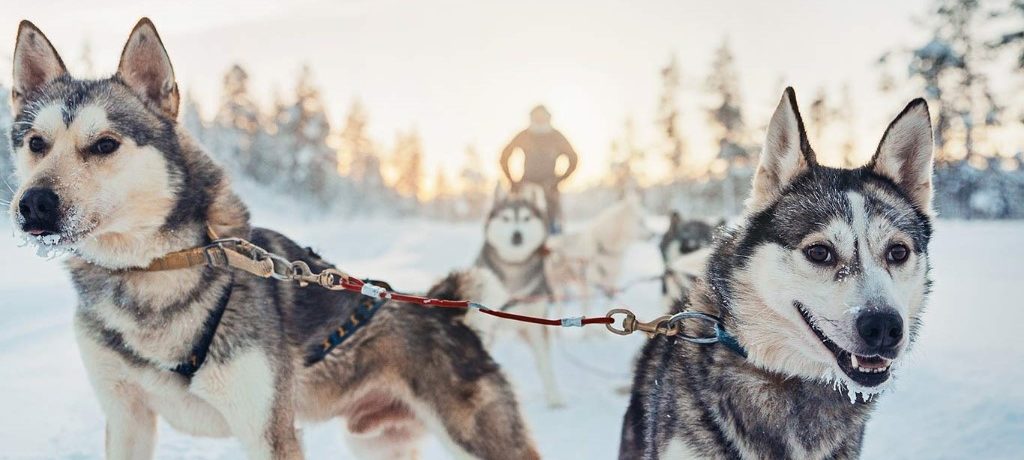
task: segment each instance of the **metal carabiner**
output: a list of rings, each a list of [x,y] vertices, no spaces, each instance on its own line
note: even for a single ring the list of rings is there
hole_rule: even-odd
[[[264,258],[270,260],[272,264],[272,268],[271,277],[275,279],[287,281],[296,279],[293,262],[275,254],[264,251]]]
[[[650,338],[656,335],[674,336],[678,331],[677,329],[670,321],[672,317],[668,315],[661,316],[649,322],[642,322],[637,320],[635,314],[629,310],[625,309],[612,309],[605,316],[611,318],[618,314],[624,314],[625,316],[622,321],[622,329],[617,329],[613,326],[614,322],[606,324],[606,328],[613,333],[620,335],[629,335],[637,331],[645,332]]]
[[[680,338],[692,343],[709,344],[715,343],[719,341],[719,332],[721,328],[721,318],[707,313],[692,311],[682,311],[670,316],[667,320],[668,324],[672,326]],[[708,337],[700,337],[692,336],[679,332],[681,330],[677,323],[690,319],[696,319],[709,322],[713,325],[715,335]]]

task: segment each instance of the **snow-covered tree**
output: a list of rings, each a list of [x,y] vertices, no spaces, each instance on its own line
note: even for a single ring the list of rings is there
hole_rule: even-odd
[[[657,124],[662,137],[664,158],[668,168],[666,172],[670,181],[680,180],[685,177],[687,164],[686,152],[679,126],[679,120],[680,116],[677,98],[681,83],[681,75],[678,64],[677,58],[673,55],[667,65],[661,69],[662,92],[659,98]]]
[[[991,17],[1013,18],[1013,25],[1003,30],[996,39],[990,42],[991,48],[1011,50],[1016,53],[1015,63],[1019,70],[1024,70],[1024,0],[1011,0],[1004,10]]]
[[[982,42],[975,33],[983,17],[979,0],[936,0],[929,10],[930,15],[925,23],[931,34],[925,43],[912,49],[909,53],[885,53],[879,61],[883,66],[895,58],[907,61],[908,75],[922,88],[934,114],[934,133],[937,161],[941,164],[961,159],[969,160],[972,156],[986,152],[978,152],[978,136],[984,134],[984,127],[998,124],[1002,109],[992,95],[988,80],[981,70],[981,64],[986,58],[981,48]]]
[[[745,125],[742,110],[738,74],[731,49],[727,41],[723,41],[722,45],[715,51],[710,73],[707,79],[706,86],[715,102],[709,110],[709,117],[713,128],[716,132],[718,147],[718,158],[725,160],[731,166],[735,164],[748,164],[751,160],[751,153],[745,145],[747,141]]]
[[[402,196],[418,202],[422,195],[423,167],[423,154],[420,137],[417,131],[413,129],[406,133],[399,132],[396,136],[394,151],[392,156],[393,166],[397,173],[393,187]]]
[[[181,123],[187,132],[197,139],[201,143],[205,142],[206,131],[206,127],[201,115],[200,107],[191,92],[187,92],[182,103],[181,116]]]
[[[727,41],[723,41],[720,47],[715,51],[710,73],[706,81],[706,87],[715,102],[709,110],[709,118],[712,129],[715,133],[717,146],[716,164],[711,167],[718,177],[719,192],[715,195],[715,201],[721,204],[720,208],[728,215],[737,212],[741,204],[741,197],[746,195],[754,162],[754,149],[747,145],[747,130],[742,112],[742,106],[739,87],[739,79],[734,57]]]
[[[339,145],[339,151],[338,160],[341,168],[356,185],[371,192],[378,190],[384,186],[384,182],[381,172],[380,159],[373,141],[369,137],[367,132],[368,116],[362,103],[356,100],[351,105],[342,130],[338,135]]]
[[[463,205],[458,212],[465,217],[475,217],[483,215],[488,204],[488,197],[489,191],[487,175],[483,172],[482,159],[477,150],[471,145],[466,147],[463,164],[459,176],[462,186],[461,196]]]
[[[828,100],[827,92],[824,87],[819,87],[816,92],[808,108],[809,134],[812,145],[821,148],[827,145],[828,134],[833,121],[833,110]]]
[[[622,136],[618,139],[611,142],[611,161],[608,179],[609,184],[621,197],[627,190],[639,188],[640,177],[643,173],[643,165],[646,155],[643,149],[638,146],[635,137],[635,128],[632,118],[627,118],[624,122]]]
[[[285,161],[285,174],[293,190],[303,190],[311,196],[325,203],[329,201],[337,183],[338,173],[337,155],[327,144],[330,128],[318,88],[313,84],[311,68],[303,65],[296,84],[294,102],[283,107],[276,120],[277,134]]]
[[[454,190],[448,178],[443,165],[439,165],[436,169],[433,181],[433,201],[434,215],[442,219],[450,219],[455,217],[455,208],[454,203],[455,195]]]
[[[259,109],[249,92],[249,75],[241,66],[236,64],[229,68],[222,80],[221,103],[214,119],[214,124],[217,128],[216,132],[204,139],[214,153],[230,166],[252,175],[257,175],[256,170],[261,167],[258,159],[253,158],[252,144],[261,127]]]

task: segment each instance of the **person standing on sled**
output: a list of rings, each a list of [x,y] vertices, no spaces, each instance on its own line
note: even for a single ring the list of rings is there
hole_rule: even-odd
[[[562,229],[562,215],[558,185],[572,174],[577,166],[578,156],[566,138],[551,125],[551,115],[542,104],[530,110],[530,126],[516,135],[501,153],[500,164],[504,174],[515,189],[520,183],[533,183],[542,187],[545,193],[551,234],[560,234]],[[513,179],[509,167],[510,158],[517,148],[523,150],[524,160],[523,175],[519,182]],[[564,173],[559,175],[556,168],[558,160],[564,155],[568,161],[568,165]]]

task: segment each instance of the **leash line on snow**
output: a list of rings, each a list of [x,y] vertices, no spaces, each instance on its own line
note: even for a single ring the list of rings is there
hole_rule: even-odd
[[[137,270],[144,271],[160,271],[180,269],[204,265],[216,268],[230,268],[240,270],[260,277],[295,282],[301,287],[315,285],[328,290],[342,290],[357,293],[378,300],[387,299],[429,307],[442,308],[474,309],[497,318],[552,327],[579,327],[602,324],[610,331],[619,335],[629,335],[637,331],[643,332],[652,337],[656,335],[675,336],[690,342],[706,344],[720,342],[741,355],[745,355],[738,343],[721,327],[721,319],[715,316],[698,312],[681,312],[674,315],[666,315],[649,322],[638,321],[632,311],[622,308],[611,309],[605,316],[593,317],[582,316],[561,318],[549,318],[518,314],[491,308],[480,303],[468,300],[449,300],[406,294],[365,282],[333,267],[314,273],[306,262],[300,260],[292,261],[241,238],[220,238],[208,227],[211,244],[170,253],[153,261],[149,266]],[[715,335],[704,337],[695,337],[681,333],[681,322],[690,318],[713,323]],[[618,315],[623,315],[620,327],[615,327]],[[638,280],[643,281],[656,278],[649,277]]]

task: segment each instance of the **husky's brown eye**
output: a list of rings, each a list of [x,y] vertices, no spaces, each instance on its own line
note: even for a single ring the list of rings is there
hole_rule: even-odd
[[[117,150],[120,145],[119,142],[112,138],[106,137],[95,142],[90,149],[90,152],[96,154],[104,155],[112,153]]]
[[[891,263],[898,264],[902,263],[906,261],[908,257],[910,252],[906,245],[900,244],[895,244],[888,249],[887,256],[887,261]]]
[[[28,145],[31,152],[36,153],[42,153],[46,150],[47,146],[46,141],[42,137],[38,136],[34,136],[29,139]]]
[[[805,249],[805,255],[811,262],[819,264],[830,264],[834,259],[832,249],[827,246],[820,244],[815,244]]]

